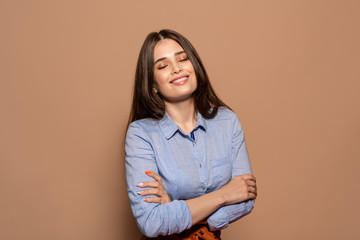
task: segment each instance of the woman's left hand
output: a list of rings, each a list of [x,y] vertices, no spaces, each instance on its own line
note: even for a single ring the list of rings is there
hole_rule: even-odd
[[[160,176],[154,173],[149,171],[145,171],[146,174],[151,177],[155,179],[157,181],[150,181],[137,184],[138,187],[144,188],[148,188],[149,187],[153,189],[149,189],[138,192],[138,194],[145,196],[148,195],[154,195],[158,197],[149,197],[144,199],[144,201],[148,202],[161,203],[166,203],[171,202],[171,201],[163,185],[163,184],[162,180]]]

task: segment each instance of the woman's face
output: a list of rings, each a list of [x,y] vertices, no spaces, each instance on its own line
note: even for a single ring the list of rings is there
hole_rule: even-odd
[[[183,101],[192,98],[192,93],[196,90],[197,84],[196,75],[192,64],[181,46],[175,41],[171,39],[164,39],[156,44],[154,50],[154,78],[155,82],[154,91],[158,92],[162,95],[165,102],[171,102],[173,103]]]

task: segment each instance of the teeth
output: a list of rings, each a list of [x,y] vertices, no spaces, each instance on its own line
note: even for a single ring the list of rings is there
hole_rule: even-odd
[[[187,77],[183,77],[183,78],[178,79],[172,82],[174,83],[178,83],[187,79]]]

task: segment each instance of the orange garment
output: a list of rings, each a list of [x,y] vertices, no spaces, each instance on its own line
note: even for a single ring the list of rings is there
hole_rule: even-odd
[[[195,225],[191,228],[180,233],[166,236],[161,236],[153,238],[149,238],[143,235],[140,239],[141,240],[221,240],[220,236],[221,232],[219,231],[211,232],[208,227],[207,225],[206,225],[199,224]]]

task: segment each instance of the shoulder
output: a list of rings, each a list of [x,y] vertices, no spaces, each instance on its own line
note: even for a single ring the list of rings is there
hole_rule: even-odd
[[[156,126],[154,125],[157,125],[158,120],[151,119],[149,118],[145,118],[147,119],[143,119],[137,120],[135,121],[130,123],[129,128],[151,128]]]
[[[205,119],[205,121],[208,127],[212,129],[217,129],[217,130],[221,129],[223,130],[228,129],[226,130],[231,131],[238,120],[238,119],[235,113],[231,110],[225,107],[219,107],[216,116],[210,119]]]
[[[128,127],[126,137],[133,135],[144,136],[148,135],[149,132],[152,132],[157,131],[158,127],[158,120],[150,119],[140,119],[142,120],[137,120],[131,123],[130,124]]]
[[[219,127],[224,127],[226,126],[229,131],[242,131],[242,126],[238,117],[236,113],[229,109],[225,107],[220,107],[217,114],[214,118],[210,120],[213,124]]]
[[[231,110],[225,107],[219,107],[217,114],[217,115],[212,119],[216,121],[223,120],[228,120],[233,121],[237,119],[238,119],[236,114]]]

